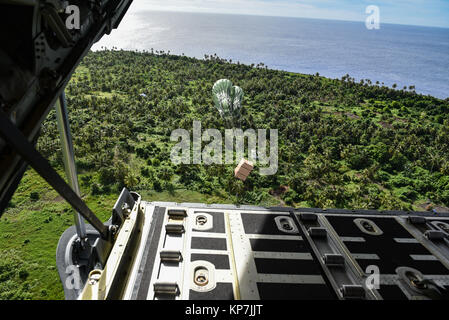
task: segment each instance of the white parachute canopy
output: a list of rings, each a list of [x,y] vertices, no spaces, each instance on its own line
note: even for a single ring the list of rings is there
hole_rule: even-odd
[[[212,90],[214,103],[221,116],[227,121],[231,121],[232,124],[235,124],[239,119],[241,114],[242,102],[244,94],[242,89],[238,86],[234,86],[230,80],[226,79],[222,79],[217,81],[214,85]]]

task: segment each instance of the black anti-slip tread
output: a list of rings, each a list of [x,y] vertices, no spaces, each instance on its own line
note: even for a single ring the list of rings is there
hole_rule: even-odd
[[[230,267],[229,258],[227,254],[226,255],[208,254],[191,254],[191,262],[197,261],[199,260],[206,261],[212,263],[215,267],[215,269],[230,269]]]
[[[383,231],[383,235],[370,235],[363,232],[358,228],[354,222],[355,217],[328,216],[326,217],[340,237],[362,237],[366,240],[363,242],[346,242],[345,245],[351,253],[358,254],[376,254],[380,260],[357,259],[358,264],[364,270],[371,265],[379,266],[381,274],[396,274],[396,268],[405,266],[417,269],[424,274],[432,274],[445,275],[449,274],[449,270],[438,260],[422,261],[413,260],[410,255],[432,255],[424,246],[419,243],[398,243],[393,238],[413,238],[413,236],[393,218],[389,217],[382,218],[372,217],[368,219],[372,221]]]
[[[400,288],[396,285],[382,285],[381,284],[380,289],[377,290],[384,300],[408,300],[408,299]]]
[[[300,240],[288,240],[266,239],[250,239],[251,247],[253,251],[268,252],[292,252],[305,253],[310,252],[304,242]]]
[[[256,234],[279,235],[291,235],[291,234],[283,232],[278,229],[274,219],[278,216],[284,216],[289,217],[288,213],[276,215],[272,214],[261,214],[241,213],[241,216],[244,228],[246,234]]]
[[[231,283],[217,283],[216,287],[214,290],[207,292],[199,292],[192,290],[189,291],[189,300],[233,300],[234,298],[233,292],[233,288]]]
[[[340,236],[351,237],[365,237],[369,235],[361,231],[354,222],[353,220],[361,217],[339,216],[326,216],[326,219],[331,223],[333,227]],[[372,221],[383,231],[384,235],[389,236],[393,238],[412,238],[411,234],[405,229],[392,217],[362,217]],[[377,236],[370,236],[372,237],[379,237]]]
[[[298,275],[320,275],[320,271],[317,266],[316,262],[312,260],[304,260],[282,259],[256,258],[254,259],[256,266],[257,272],[263,274],[275,274]]]
[[[191,246],[192,249],[197,249],[218,250],[227,250],[226,239],[224,238],[220,238],[198,237],[192,237]]]
[[[257,283],[259,294],[261,300],[333,300],[335,299],[333,294],[328,287],[324,284],[302,284],[280,283]]]
[[[163,223],[166,209],[165,207],[154,207],[153,220],[151,224],[147,239],[145,241],[145,250],[143,254],[141,264],[136,278],[135,285],[132,296],[133,296],[133,300],[146,300],[148,293],[153,269],[156,256]]]

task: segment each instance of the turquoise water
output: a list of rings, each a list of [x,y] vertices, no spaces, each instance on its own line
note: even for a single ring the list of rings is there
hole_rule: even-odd
[[[105,46],[127,49],[169,51],[174,54],[203,58],[205,54],[216,54],[220,57],[247,64],[263,62],[270,68],[309,74],[319,73],[324,76],[332,78],[340,78],[346,74],[358,79],[369,79],[374,82],[378,81],[390,86],[396,83],[399,87],[415,85],[417,92],[443,98],[449,97],[449,29],[382,24],[380,30],[368,30],[363,22],[349,22],[295,18],[169,12],[139,11],[137,7],[131,9],[119,29],[96,45],[95,49]]]

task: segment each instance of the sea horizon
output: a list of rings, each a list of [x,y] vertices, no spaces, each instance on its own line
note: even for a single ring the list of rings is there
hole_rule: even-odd
[[[444,99],[449,98],[449,28],[382,23],[380,30],[367,30],[364,22],[341,20],[220,13],[165,11],[148,10],[136,11],[125,17],[120,28],[94,46],[92,50],[98,50],[103,47],[143,51],[155,50],[202,59],[207,55],[217,54],[221,58],[250,65],[262,63],[271,69],[304,74],[315,74],[334,79],[339,79],[347,74],[359,81],[369,79],[374,83],[378,81],[391,88],[395,83],[398,89],[414,85],[417,93]]]
[[[168,10],[152,10],[147,9],[143,11],[158,13],[190,13],[208,15],[218,15],[239,16],[260,17],[277,18],[300,19],[305,20],[309,20],[341,22],[349,22],[360,23],[365,25],[365,21],[359,20],[332,19],[320,18],[301,17],[295,16],[270,15],[252,14],[237,13],[215,12],[186,11]],[[398,26],[413,27],[428,28],[443,29],[447,29],[449,32],[449,27],[435,26],[424,25],[414,24],[388,23],[385,22],[381,24],[384,25]]]

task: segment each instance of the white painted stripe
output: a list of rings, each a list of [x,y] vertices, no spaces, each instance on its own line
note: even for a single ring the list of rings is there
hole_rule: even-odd
[[[432,255],[410,255],[411,258],[416,261],[438,261],[437,257],[436,257]]]
[[[202,232],[198,232],[192,231],[191,234],[192,237],[210,238],[226,238],[226,234],[224,233],[214,233]]]
[[[351,254],[355,259],[362,260],[380,260],[379,256],[377,254],[373,254],[357,253],[351,253]]]
[[[207,254],[224,255],[228,255],[228,251],[222,250],[218,250],[200,249],[190,249],[190,253],[193,254]]]
[[[419,241],[414,238],[394,238],[394,241],[398,243],[419,243]]]
[[[319,275],[296,275],[276,274],[258,274],[258,282],[271,283],[277,283],[298,284],[325,284],[323,278]]]
[[[365,242],[365,239],[362,237],[340,237],[341,241],[346,242]]]
[[[260,300],[260,298],[255,280],[253,279],[257,279],[257,275],[258,275],[256,267],[252,254],[251,246],[249,241],[245,236],[241,215],[237,212],[232,212],[228,212],[230,230],[231,228],[231,235],[235,258],[235,264],[237,272],[241,300]]]
[[[246,234],[247,238],[252,239],[258,239],[277,240],[303,240],[301,236],[297,235],[274,235],[254,234]]]
[[[216,268],[215,273],[215,278],[216,282],[221,282],[232,283],[234,279],[233,276],[232,272],[229,270],[217,270]]]
[[[397,285],[399,280],[399,276],[396,274],[381,274],[380,277],[380,284],[391,285]],[[430,279],[439,283],[443,285],[449,285],[449,275],[424,275],[425,280],[426,279]]]
[[[241,214],[251,214],[268,215],[273,215],[284,216],[288,216],[291,215],[287,212],[281,212],[263,211],[257,211],[245,210],[239,209]]]
[[[297,260],[313,260],[313,259],[310,253],[286,252],[253,252],[254,259],[255,258],[259,258],[276,259]]]

